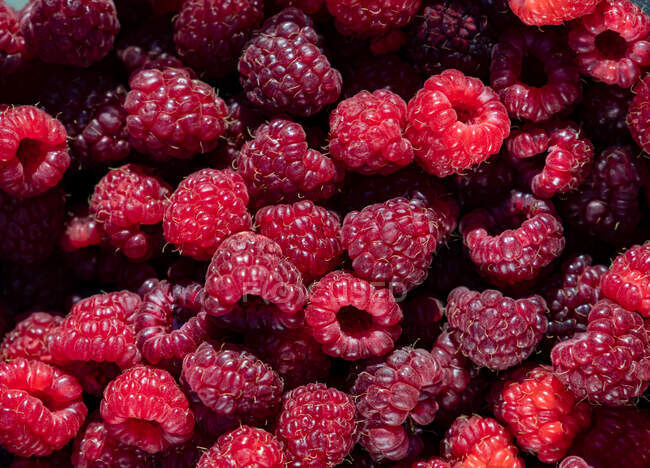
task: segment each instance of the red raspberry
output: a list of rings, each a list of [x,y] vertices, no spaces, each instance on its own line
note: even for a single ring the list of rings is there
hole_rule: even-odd
[[[256,207],[283,202],[293,202],[305,198],[315,201],[330,198],[337,191],[337,184],[343,179],[343,171],[329,158],[317,151],[308,148],[307,135],[300,124],[287,120],[277,118],[257,128],[253,139],[244,144],[236,160],[237,171],[245,180],[252,203]]]
[[[260,34],[254,36],[245,48],[240,58],[238,67],[241,84],[249,100],[254,104],[273,114],[286,113],[299,116],[309,116],[318,113],[327,105],[337,100],[341,92],[342,82],[340,73],[332,67],[319,46],[319,40],[311,19],[295,8],[289,8],[268,19],[263,25]]]
[[[628,88],[638,81],[642,73],[642,67],[650,65],[650,19],[636,4],[628,0],[603,0],[592,13],[573,22],[568,36],[569,46],[576,52],[578,65],[582,73],[608,84]]]
[[[408,104],[406,136],[412,143],[418,163],[428,172],[439,177],[444,177],[464,170],[487,159],[491,155],[497,153],[510,131],[510,122],[505,108],[494,91],[484,85],[476,78],[468,77],[458,70],[450,69],[431,77],[425,82],[424,86]]]
[[[251,333],[256,336],[265,330],[276,332],[284,331],[290,329],[297,329],[304,326],[304,317],[302,312],[294,313],[285,313],[275,305],[260,298],[253,296],[246,297],[245,301],[238,302],[235,306],[229,313],[214,318],[214,323],[219,327],[231,332],[238,333]]]
[[[596,144],[608,146],[614,142],[619,143],[629,140],[630,134],[626,122],[628,109],[633,96],[630,90],[621,88],[617,86],[611,86],[600,83],[595,83],[586,90],[580,111],[580,121],[581,127],[592,141]]]
[[[151,454],[162,451],[171,445],[179,444],[191,439],[194,427],[194,418],[190,410],[188,401],[170,374],[166,370],[143,366],[136,366],[124,372],[107,386],[100,408],[109,435],[126,445],[131,445]]]
[[[203,454],[196,468],[228,468],[245,467],[272,468],[285,468],[286,460],[282,445],[273,435],[261,429],[248,426],[242,426],[221,436],[215,444]]]
[[[558,36],[550,32],[544,32],[533,29],[518,28],[506,31],[500,38],[499,43],[493,48],[490,76],[491,86],[499,95],[512,118],[527,120],[538,122],[546,120],[570,108],[581,96],[580,76],[572,52],[561,44]]]
[[[182,378],[205,406],[209,408],[223,419],[246,423],[262,423],[276,414],[280,406],[283,384],[277,373],[269,366],[247,351],[242,351],[216,348],[209,342],[203,342],[196,351],[187,355],[183,362]]]
[[[385,89],[381,89],[371,93],[363,91],[341,102],[331,114],[329,119],[330,133],[329,149],[333,158],[342,162],[348,170],[365,174],[378,174],[387,175],[411,163],[414,156],[411,143],[403,137],[406,125],[406,103],[397,95]]]
[[[112,245],[121,250],[126,257],[136,260],[145,260],[152,256],[157,247],[158,234],[157,225],[162,221],[171,189],[164,181],[153,175],[149,169],[133,164],[128,164],[108,172],[95,187],[90,203],[90,211],[98,221],[102,223]]]
[[[633,87],[634,96],[630,104],[627,116],[627,125],[632,136],[636,143],[647,153],[650,149],[650,125],[647,124],[650,119],[650,107],[647,102],[650,102],[650,75],[646,75]]]
[[[343,34],[363,38],[380,36],[392,30],[406,25],[413,19],[421,4],[421,0],[326,0],[327,8],[334,18],[337,30]]]
[[[650,317],[650,243],[642,245],[634,245],[616,258],[602,278],[601,288],[604,295],[629,310],[637,311],[645,318]]]
[[[186,255],[198,260],[209,260],[219,245],[224,239],[237,232],[250,230],[251,226],[251,218],[246,207],[249,201],[246,186],[242,177],[231,170],[203,169],[192,174],[182,181],[171,196],[163,217],[164,239],[176,246],[182,255]]]
[[[550,201],[539,200],[530,195],[513,190],[508,198],[498,205],[487,208],[479,208],[461,218],[460,229],[464,244],[469,251],[470,258],[482,275],[495,285],[512,285],[536,278],[546,266],[561,254],[565,244],[562,225]]]
[[[74,437],[81,426],[87,414],[87,409],[82,400],[82,388],[76,380],[62,371],[39,361],[17,358],[0,364],[0,399],[2,403],[3,415],[2,429],[0,433],[0,444],[10,452],[23,457],[44,456],[62,448]]]
[[[461,352],[479,366],[484,366],[494,370],[503,370],[518,364],[528,358],[535,349],[546,331],[548,323],[546,316],[546,304],[542,297],[536,295],[525,298],[515,299],[504,296],[498,291],[489,289],[482,292],[473,291],[463,287],[456,287],[447,298],[447,316],[451,327],[460,345]]]
[[[71,0],[34,0],[22,11],[20,23],[21,29],[29,48],[34,50],[43,61],[47,62],[86,67],[104,58],[113,47],[114,40],[120,29],[120,25],[114,3],[110,0],[89,0],[82,2]]]
[[[516,174],[515,167],[510,163],[506,157],[498,155],[460,174],[455,174],[454,179],[460,199],[464,208],[476,208],[490,204],[494,204],[506,197],[514,185],[513,180]]]
[[[325,276],[311,288],[308,305],[305,310],[305,320],[314,338],[320,343],[325,354],[351,361],[383,355],[393,349],[395,340],[400,336],[402,313],[391,292],[387,289],[375,288],[372,284],[349,273],[337,271]]]
[[[259,233],[274,241],[281,247],[284,254],[298,269],[301,273],[305,284],[309,284],[312,279],[316,279],[333,270],[340,264],[343,249],[340,237],[341,222],[337,214],[319,206],[308,200],[303,200],[290,205],[278,205],[268,206],[258,211],[255,218],[255,223]]]
[[[57,185],[62,178],[70,163],[66,142],[67,134],[62,124],[48,114],[32,106],[0,107],[0,189],[15,197],[32,197],[42,193]]]
[[[29,58],[29,53],[26,46],[24,38],[20,30],[18,15],[14,9],[2,0],[0,3],[0,31],[3,31],[0,35],[0,73],[3,77],[8,76],[15,72],[22,66],[24,61]]]
[[[238,58],[253,29],[261,23],[264,17],[263,0],[192,0],[184,2],[180,11],[174,20],[174,41],[180,58],[189,65],[198,70],[206,71],[209,76],[219,77],[235,71]]]
[[[549,366],[540,366],[530,369],[520,368],[510,375],[498,393],[494,408],[495,417],[505,423],[516,439],[517,443],[523,450],[536,454],[539,460],[545,463],[559,462],[565,455],[577,434],[589,426],[591,409],[587,403],[576,400],[575,396],[563,386],[562,382],[554,374]]]
[[[460,416],[452,425],[447,432],[442,444],[443,451],[447,459],[453,463],[454,468],[472,468],[476,467],[495,468],[524,468],[524,461],[519,457],[517,448],[512,442],[510,433],[497,423],[494,419],[477,416]]]
[[[351,97],[365,90],[372,92],[381,89],[385,89],[398,95],[403,99],[407,101],[414,95],[421,86],[421,77],[411,64],[403,60],[398,55],[388,54],[377,57],[370,55],[356,56],[346,62],[342,67],[344,90],[344,96]]]
[[[558,468],[594,468],[588,464],[585,460],[580,457],[574,456],[569,456],[562,460]]]
[[[441,331],[442,324],[442,320],[444,316],[444,305],[438,298],[427,292],[409,296],[400,306],[403,312],[402,332],[399,339],[399,343],[406,345],[419,346],[428,349],[432,346]]]
[[[510,7],[514,13],[518,16],[521,21],[528,25],[538,26],[551,25],[559,25],[565,22],[588,14],[593,11],[600,0],[509,0]]]
[[[85,203],[69,217],[65,224],[65,230],[61,238],[60,244],[62,249],[67,252],[74,252],[92,246],[101,245],[103,238],[103,232],[102,225],[96,221],[95,217],[88,214],[89,208]]]
[[[39,360],[46,362],[50,359],[47,338],[64,321],[63,317],[45,312],[34,312],[17,324],[13,330],[5,334],[0,347],[0,359],[5,360],[20,358]]]

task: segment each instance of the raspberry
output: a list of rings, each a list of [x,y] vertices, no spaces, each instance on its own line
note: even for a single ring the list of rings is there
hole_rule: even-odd
[[[205,406],[209,408],[223,419],[231,419],[245,423],[261,423],[275,415],[280,406],[283,384],[277,373],[269,366],[247,351],[242,351],[216,348],[209,342],[203,342],[196,351],[187,355],[183,362],[182,378]]]
[[[36,0],[29,3],[27,8],[21,12],[20,27],[29,48],[34,50],[39,57],[45,62],[87,67],[105,57],[113,47],[114,40],[120,29],[120,25],[114,3],[110,0],[92,0],[81,2],[70,0]]]
[[[70,163],[66,142],[67,135],[63,125],[48,114],[32,106],[0,108],[0,189],[15,197],[33,197],[50,189],[58,184]]]
[[[305,320],[314,338],[321,344],[324,354],[353,361],[383,355],[393,349],[395,341],[401,332],[400,323],[402,319],[402,312],[388,289],[375,288],[372,284],[349,273],[337,271],[325,276],[311,288],[308,305],[305,310]]]
[[[326,56],[319,47],[319,40],[311,19],[295,8],[289,8],[270,18],[263,24],[261,33],[253,37],[244,49],[239,61],[238,67],[241,84],[249,100],[254,104],[273,114],[286,113],[299,116],[309,116],[318,113],[327,105],[337,100],[341,92],[342,82],[340,73],[331,66]]]
[[[394,53],[398,52],[406,43],[407,36],[405,32],[400,29],[394,29],[385,34],[385,35],[372,38],[370,42],[369,48],[372,54],[379,55]]]
[[[39,360],[46,362],[49,358],[49,352],[47,342],[47,337],[64,321],[63,317],[45,312],[34,312],[17,324],[13,330],[4,335],[0,348],[0,359],[5,360],[20,358]]]
[[[409,296],[400,306],[403,312],[402,332],[399,339],[400,344],[418,346],[429,349],[433,344],[440,333],[444,314],[444,304],[438,299],[427,292]]]
[[[512,164],[510,164],[505,157],[500,156],[496,156],[462,173],[454,175],[454,179],[463,207],[476,208],[492,203],[496,204],[500,200],[505,198],[514,185],[513,181],[516,172]]]
[[[180,58],[189,65],[198,70],[203,70],[210,76],[219,77],[235,71],[238,58],[253,29],[261,23],[264,17],[263,0],[192,0],[183,3],[181,10],[174,20],[174,41]]]
[[[151,454],[162,451],[171,445],[183,443],[191,438],[194,427],[194,418],[190,410],[188,401],[170,374],[166,370],[143,366],[136,366],[126,371],[110,383],[105,390],[100,409],[108,434],[124,444],[131,445]]]
[[[4,76],[8,76],[17,71],[22,65],[25,60],[29,58],[29,53],[26,46],[24,38],[20,30],[18,15],[12,7],[6,4],[4,0],[0,4],[0,30],[3,34],[0,34],[0,75]]]
[[[650,149],[650,135],[648,122],[650,118],[650,106],[647,105],[650,100],[650,76],[646,75],[633,87],[634,96],[630,104],[627,116],[627,125],[632,136],[636,143],[646,152]]]
[[[588,464],[585,460],[580,457],[574,456],[569,456],[562,460],[558,468],[594,468]]]
[[[524,468],[524,462],[518,455],[517,447],[512,443],[510,433],[497,423],[494,419],[477,416],[460,416],[452,425],[447,432],[442,444],[442,448],[447,459],[459,468],[481,467],[492,468],[502,467],[515,468]]]
[[[460,223],[460,231],[472,261],[482,275],[495,285],[513,285],[536,278],[548,264],[560,255],[564,247],[563,227],[550,201],[539,200],[530,195],[513,190],[508,198],[498,205],[487,208],[479,208],[464,216]]]
[[[434,457],[429,459],[415,462],[412,464],[405,466],[410,466],[410,468],[451,468],[451,465],[443,459],[438,457]]]
[[[509,0],[510,7],[514,13],[518,16],[521,21],[528,25],[538,26],[549,25],[559,25],[567,21],[589,14],[593,11],[600,0]]]
[[[40,262],[48,258],[55,248],[63,230],[65,203],[64,195],[60,189],[56,188],[30,199],[16,198],[0,192],[0,258],[26,264]]]
[[[571,339],[556,344],[550,354],[556,374],[565,385],[579,398],[587,398],[591,401],[610,406],[619,406],[627,404],[631,399],[638,397],[647,389],[650,382],[650,355],[648,351],[648,338],[641,316],[622,307],[607,299],[602,299],[593,306],[588,318],[587,332],[575,334]]]
[[[504,296],[498,291],[489,289],[482,292],[473,291],[463,287],[458,287],[451,291],[447,299],[447,317],[459,343],[461,352],[479,366],[487,367],[493,370],[503,370],[518,364],[528,358],[535,349],[546,331],[548,323],[545,315],[546,304],[542,297],[536,295],[525,298],[515,299]]]
[[[406,125],[406,103],[397,95],[387,90],[381,89],[371,93],[363,91],[341,102],[331,114],[329,122],[330,128],[329,150],[333,158],[342,162],[348,170],[365,174],[378,174],[387,175],[411,163],[414,156],[411,143],[403,137]]]
[[[255,223],[259,233],[276,242],[282,248],[283,254],[299,269],[306,285],[312,279],[316,279],[333,270],[340,264],[343,249],[340,237],[341,222],[338,216],[334,212],[321,207],[308,200],[303,200],[290,205],[278,205],[268,206],[258,211],[255,218]]]
[[[561,44],[558,36],[551,33],[530,29],[519,28],[506,31],[492,51],[490,78],[491,86],[498,94],[512,118],[527,120],[538,122],[546,120],[570,108],[581,96],[580,74],[571,51]]]
[[[246,466],[264,468],[282,468],[286,466],[286,460],[282,445],[273,435],[261,429],[248,426],[241,426],[240,428],[223,435],[218,440],[211,448],[204,453],[198,463],[197,468],[230,468]]]
[[[577,434],[590,424],[590,406],[584,402],[577,401],[574,395],[564,387],[558,377],[554,376],[550,367],[540,366],[531,369],[521,368],[510,375],[499,392],[494,407],[494,413],[497,418],[506,424],[523,450],[536,454],[541,462],[552,463],[562,460]]]
[[[3,410],[3,421],[0,433],[0,444],[10,452],[22,457],[44,456],[62,448],[73,438],[81,426],[87,414],[87,409],[82,400],[82,389],[77,381],[62,371],[39,361],[17,358],[0,364],[0,398]]]
[[[345,97],[351,97],[365,90],[372,92],[381,89],[385,89],[400,96],[403,100],[409,100],[421,86],[421,78],[419,74],[411,64],[403,60],[398,55],[388,54],[377,57],[372,55],[356,57],[343,64],[342,71]]]
[[[406,25],[413,19],[421,4],[421,0],[325,0],[330,14],[334,17],[337,30],[342,34],[362,38],[380,36],[392,30]]]
[[[621,88],[617,86],[610,86],[600,83],[596,83],[588,88],[585,94],[580,111],[581,127],[588,136],[590,140],[597,144],[607,145],[627,141],[630,135],[626,123],[628,108],[633,95],[630,90]]]
[[[510,122],[505,108],[494,91],[485,86],[476,78],[468,77],[458,70],[450,69],[431,77],[425,82],[424,86],[408,104],[406,136],[412,143],[418,163],[428,172],[439,177],[444,177],[464,170],[487,159],[491,155],[497,153],[510,130]]]
[[[149,169],[133,164],[128,164],[108,172],[95,187],[90,203],[90,211],[103,226],[110,239],[111,244],[122,251],[126,257],[136,260],[145,260],[152,256],[157,246],[157,225],[162,221],[171,189],[164,181],[153,175]]]
[[[650,65],[650,39],[646,36],[650,35],[650,18],[635,4],[628,0],[603,0],[592,13],[572,22],[568,37],[569,45],[576,53],[576,59],[582,73],[608,84],[628,88],[638,81],[642,73],[642,67]]]
[[[275,119],[255,130],[254,139],[244,144],[236,161],[237,171],[245,180],[253,205],[257,207],[283,202],[293,202],[305,198],[315,201],[330,198],[337,189],[337,184],[343,179],[343,173],[333,161],[319,152],[308,148],[305,131],[300,124],[285,119]]]
[[[237,303],[229,313],[219,316],[214,319],[214,323],[219,327],[231,332],[238,333],[251,333],[257,335],[262,331],[266,330],[276,332],[292,329],[301,328],[304,324],[304,317],[302,312],[294,313],[286,313],[273,304],[257,297],[251,296],[242,301]]]
[[[616,258],[602,278],[601,288],[604,295],[629,310],[637,311],[645,318],[650,317],[650,243],[631,247]]]
[[[100,245],[103,239],[103,230],[101,224],[96,221],[94,217],[88,214],[88,209],[87,205],[82,205],[81,208],[76,210],[68,219],[65,224],[65,230],[61,238],[60,244],[62,249],[67,252],[72,252],[92,246]]]
[[[182,255],[186,255],[198,260],[209,260],[219,245],[224,239],[237,232],[250,230],[251,226],[251,218],[246,208],[248,201],[248,195],[245,183],[240,175],[230,170],[201,169],[184,179],[171,196],[163,217],[164,238],[176,246]]]

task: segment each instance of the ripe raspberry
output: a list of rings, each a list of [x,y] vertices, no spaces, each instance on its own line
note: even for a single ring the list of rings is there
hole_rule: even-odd
[[[343,249],[340,237],[341,222],[337,214],[319,206],[308,200],[303,200],[290,205],[278,205],[268,206],[258,211],[255,218],[255,224],[259,233],[276,242],[282,249],[284,255],[295,265],[302,275],[305,284],[309,284],[312,279],[316,279],[333,270],[340,264]]]
[[[441,331],[442,324],[442,320],[444,316],[444,305],[439,299],[426,292],[409,296],[400,306],[403,312],[402,332],[399,339],[399,344],[417,346],[428,349],[432,346]]]
[[[580,76],[572,52],[561,44],[558,36],[550,32],[544,32],[533,29],[518,28],[506,31],[500,38],[499,43],[493,48],[490,75],[490,85],[498,94],[512,118],[527,120],[538,122],[546,120],[570,108],[581,96]]]
[[[650,382],[650,349],[648,345],[648,338],[641,316],[622,307],[607,299],[602,299],[593,306],[588,318],[587,332],[575,334],[571,339],[556,344],[550,354],[556,374],[565,385],[579,398],[587,398],[591,401],[610,406],[620,406],[641,395],[647,389]]]
[[[505,156],[498,155],[460,174],[455,174],[454,179],[460,199],[464,208],[477,208],[492,203],[496,204],[500,200],[506,197],[514,185],[514,180],[516,172],[512,164],[511,165]]]
[[[288,8],[264,22],[261,32],[252,38],[243,51],[238,66],[241,84],[249,100],[254,104],[273,114],[286,113],[299,116],[309,116],[318,113],[328,104],[335,102],[341,93],[342,81],[340,73],[332,67],[319,46],[319,40],[311,19],[295,8]]]
[[[8,76],[15,72],[22,66],[24,61],[29,58],[29,53],[26,46],[24,38],[20,30],[18,15],[14,9],[3,0],[0,3],[0,31],[3,31],[0,35],[0,75],[4,77]]]
[[[617,86],[611,86],[600,83],[596,83],[589,87],[585,93],[580,112],[580,119],[581,127],[588,136],[590,140],[597,144],[608,146],[614,143],[620,143],[629,140],[630,134],[626,122],[627,112],[633,95],[629,89],[624,89]]]
[[[546,304],[542,297],[536,295],[525,298],[515,299],[504,296],[498,291],[489,289],[482,292],[473,291],[463,287],[456,287],[447,298],[447,316],[451,327],[459,343],[461,352],[479,366],[487,367],[493,370],[503,370],[520,363],[530,356],[546,332],[548,322],[545,315]]]
[[[495,92],[483,85],[480,80],[466,76],[458,70],[450,69],[431,77],[425,82],[424,86],[408,104],[406,136],[412,143],[418,163],[428,172],[439,177],[444,177],[464,170],[487,159],[491,155],[498,152],[504,139],[509,135],[510,123],[506,109]]]
[[[174,40],[179,57],[185,62],[197,70],[205,71],[209,76],[220,77],[235,71],[238,59],[246,42],[249,38],[253,29],[261,23],[264,17],[263,0],[192,0],[183,3],[181,10],[174,20]]]
[[[483,276],[495,285],[513,285],[536,278],[548,264],[560,255],[564,247],[563,227],[550,201],[538,200],[531,195],[513,190],[508,198],[498,205],[487,208],[479,208],[464,216],[460,223],[460,231],[472,261]]]
[[[245,423],[262,423],[276,414],[280,406],[283,384],[277,373],[269,366],[248,352],[228,349],[219,349],[209,342],[203,342],[196,351],[187,355],[183,362],[182,378],[205,406],[209,408],[223,419]]]
[[[406,25],[413,19],[421,4],[421,0],[325,0],[330,14],[334,17],[337,30],[342,34],[362,38],[366,38],[383,35],[388,32]]]
[[[442,444],[442,448],[446,458],[458,468],[471,468],[475,467],[496,468],[504,467],[513,468],[524,468],[524,461],[519,457],[517,447],[511,442],[511,436],[508,431],[497,423],[494,419],[477,416],[460,416],[452,425],[447,432]]]
[[[580,457],[574,456],[569,456],[562,460],[558,468],[594,468],[588,464],[585,460]]]
[[[242,426],[237,429],[222,435],[212,447],[204,453],[198,463],[197,468],[233,468],[237,467],[284,468],[287,464],[282,444],[271,434],[261,429],[248,426]]]
[[[250,296],[237,303],[231,311],[224,315],[216,317],[213,321],[218,327],[237,334],[244,334],[251,333],[256,336],[260,333],[266,331],[278,332],[288,330],[298,329],[304,326],[304,317],[302,312],[294,313],[288,313],[284,312],[277,306],[260,298],[254,296]]]
[[[414,157],[411,143],[403,137],[406,125],[406,103],[397,95],[387,90],[381,89],[371,93],[364,91],[339,103],[336,109],[331,113],[329,121],[330,129],[329,149],[333,158],[342,162],[348,170],[367,175],[372,174],[387,175],[411,163]]]
[[[648,122],[650,118],[650,107],[647,102],[650,102],[650,75],[646,75],[633,87],[634,96],[630,104],[627,116],[627,125],[632,136],[636,143],[647,153],[650,149],[650,135]]]
[[[194,427],[194,418],[190,410],[188,401],[170,374],[166,370],[143,366],[136,366],[124,372],[107,386],[100,408],[101,414],[109,434],[123,444],[131,445],[151,454],[162,451],[171,445],[183,443],[191,438]]]
[[[163,217],[164,239],[177,247],[182,255],[186,255],[201,261],[210,259],[219,245],[224,239],[237,232],[250,230],[251,226],[251,218],[246,207],[249,201],[246,186],[241,176],[230,170],[201,169],[184,179],[171,196]]]
[[[650,244],[633,246],[615,259],[608,270],[603,276],[601,286],[603,294],[627,309],[639,312],[645,318],[650,317]]]
[[[381,89],[385,89],[398,95],[407,102],[413,96],[421,86],[421,76],[410,63],[403,60],[397,55],[388,54],[377,57],[370,55],[356,56],[344,63],[342,67],[344,91],[344,97],[351,97],[365,90],[371,92]]]
[[[74,252],[92,246],[100,245],[103,239],[103,232],[102,225],[95,220],[94,216],[89,215],[87,204],[83,204],[70,215],[65,224],[65,229],[61,238],[60,244],[62,249],[67,252]]]
[[[518,16],[521,21],[528,25],[536,26],[553,25],[559,25],[565,22],[593,12],[600,0],[509,0],[510,7],[514,13]]]
[[[76,380],[62,371],[39,361],[17,358],[0,364],[0,398],[3,410],[2,430],[0,430],[0,444],[10,452],[23,457],[44,456],[62,448],[73,438],[81,426],[87,414],[87,409],[82,400],[82,388]]]
[[[305,320],[314,338],[320,343],[325,354],[351,361],[365,359],[374,356],[381,356],[393,349],[395,340],[400,336],[402,313],[391,292],[387,289],[375,288],[372,284],[349,273],[337,271],[325,276],[310,289],[309,303],[305,310]]]
[[[582,73],[608,84],[628,88],[638,81],[642,73],[642,67],[650,65],[650,39],[646,36],[650,35],[650,19],[636,4],[628,0],[605,0],[600,3],[592,13],[572,22],[568,37],[569,45],[576,54],[577,63]]]
[[[0,107],[0,189],[15,197],[33,197],[50,189],[58,184],[70,163],[66,142],[67,135],[63,125],[48,114],[32,106],[21,106],[19,107]]]
[[[114,40],[120,29],[120,25],[114,3],[110,0],[90,0],[82,2],[71,0],[34,0],[21,13],[20,27],[28,46],[45,62],[87,67],[105,57],[113,47]]]
[[[34,312],[17,324],[13,330],[5,334],[0,347],[0,360],[6,360],[20,358],[39,360],[46,362],[50,359],[47,341],[47,337],[64,321],[63,317],[45,312]]]
[[[540,366],[530,369],[520,368],[510,375],[499,391],[494,406],[495,417],[504,423],[513,434],[518,444],[523,450],[536,454],[539,460],[545,463],[559,462],[565,455],[577,434],[589,426],[591,409],[587,403],[576,400],[575,396],[563,386],[562,382],[554,374],[549,366]]]
[[[307,135],[300,124],[285,119],[274,119],[256,129],[253,139],[244,144],[236,160],[237,171],[245,180],[252,203],[256,207],[283,202],[293,202],[305,198],[315,201],[329,198],[337,191],[337,184],[343,179],[343,171],[330,159],[318,151],[308,148]]]

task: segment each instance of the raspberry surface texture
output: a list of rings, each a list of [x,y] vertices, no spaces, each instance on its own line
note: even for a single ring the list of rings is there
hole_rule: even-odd
[[[30,53],[28,52],[25,40],[20,29],[19,20],[19,16],[15,10],[3,0],[0,4],[0,29],[2,33],[0,36],[0,72],[3,76],[7,76],[15,72],[22,66],[24,61],[29,58]]]
[[[49,334],[55,332],[57,328],[64,321],[63,317],[45,312],[34,312],[23,320],[16,324],[15,328],[4,335],[4,339],[0,345],[0,358],[7,360],[18,358],[22,358],[47,362],[50,358],[47,341]]]
[[[330,13],[334,18],[337,29],[343,34],[363,38],[382,35],[393,29],[397,29],[409,23],[420,7],[421,0],[326,0],[326,4]]]
[[[645,318],[650,317],[650,244],[633,246],[617,257],[603,276],[601,285],[603,294],[627,309],[639,312]]]
[[[263,468],[283,468],[287,464],[282,444],[271,434],[261,429],[248,426],[241,426],[240,428],[223,435],[218,440],[210,449],[203,453],[196,468],[220,468],[244,466],[253,466]]]
[[[627,116],[627,124],[634,141],[645,151],[650,150],[650,126],[648,126],[650,108],[647,103],[650,102],[650,77],[646,76],[638,81],[633,88],[634,96],[630,104]]]
[[[592,12],[600,0],[552,0],[548,1],[540,0],[508,0],[511,9],[525,24],[533,26],[558,25],[570,20],[583,16]]]

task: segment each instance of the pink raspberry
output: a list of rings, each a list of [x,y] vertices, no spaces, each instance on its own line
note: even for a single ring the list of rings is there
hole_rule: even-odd
[[[242,426],[237,429],[222,435],[214,445],[203,454],[196,468],[233,468],[237,467],[284,468],[287,462],[282,444],[271,434],[261,429],[248,426]]]
[[[334,18],[336,27],[342,34],[363,38],[382,35],[392,30],[407,25],[413,18],[421,5],[421,0],[326,0],[327,7],[330,13]]]
[[[0,73],[3,77],[8,76],[17,71],[23,64],[26,59],[30,58],[25,41],[19,26],[19,16],[14,9],[3,0],[0,3],[0,30],[2,33],[0,36]]]
[[[614,260],[602,278],[601,285],[603,294],[619,304],[626,309],[639,312],[645,318],[650,317],[650,244],[632,246]]]
[[[509,0],[509,5],[512,10],[525,24],[534,26],[555,25],[560,25],[565,22],[588,14],[592,12],[600,0]]]
[[[406,136],[412,143],[418,163],[428,172],[439,177],[444,177],[454,173],[458,173],[485,160],[491,155],[498,152],[504,139],[510,134],[510,122],[506,110],[496,93],[484,85],[476,78],[468,77],[458,70],[450,69],[428,79],[421,90],[408,103]]]
[[[650,150],[650,125],[647,124],[650,120],[650,107],[648,104],[650,101],[650,75],[647,75],[639,80],[633,89],[634,96],[629,107],[627,117],[627,125],[632,136],[635,142],[646,152]]]
[[[55,331],[59,327],[65,318],[45,312],[34,312],[17,324],[14,329],[5,334],[0,346],[0,359],[5,360],[20,358],[39,360],[46,362],[50,359],[47,341],[49,335]]]

